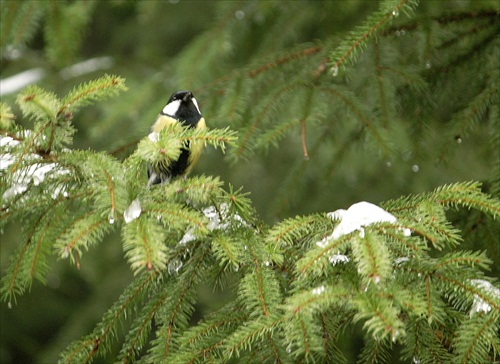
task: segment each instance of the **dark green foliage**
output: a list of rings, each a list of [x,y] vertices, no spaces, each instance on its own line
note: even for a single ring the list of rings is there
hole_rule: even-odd
[[[87,280],[91,271],[97,282],[119,270],[111,256],[117,254],[131,272],[124,290],[91,321],[94,328],[69,331],[57,345],[60,363],[120,362],[125,363],[390,363],[483,363],[500,359],[500,289],[498,283],[500,216],[500,133],[498,111],[498,8],[486,1],[448,9],[430,2],[388,0],[377,2],[300,2],[203,2],[178,5],[191,15],[192,27],[171,25],[186,21],[175,8],[159,2],[35,2],[2,2],[1,49],[8,54],[14,48],[27,46],[43,35],[43,60],[57,70],[79,55],[85,35],[102,16],[136,42],[138,29],[129,26],[132,17],[168,32],[161,45],[150,48],[144,34],[116,67],[128,80],[112,75],[82,80],[78,86],[29,86],[0,104],[1,149],[0,188],[0,228],[18,235],[0,281],[0,298],[10,308],[39,281],[50,286],[54,271],[68,265]],[[193,89],[209,126],[208,130],[188,130],[174,126],[148,138],[148,128],[168,97],[165,88]],[[147,186],[146,165],[172,162],[191,139],[207,143],[203,172],[162,185]],[[328,212],[364,199],[380,200],[377,218],[356,216],[349,226],[349,211]],[[240,174],[227,183],[215,149],[220,149]],[[195,21],[205,9],[213,22],[207,29]],[[66,97],[46,90],[60,88]],[[364,203],[363,212],[376,208]],[[119,45],[109,42],[107,52]]]

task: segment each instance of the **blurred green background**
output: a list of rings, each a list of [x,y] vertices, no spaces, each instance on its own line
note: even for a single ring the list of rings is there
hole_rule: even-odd
[[[327,105],[308,126],[307,137],[310,157],[307,161],[303,156],[300,125],[293,126],[280,142],[278,148],[266,145],[238,160],[230,149],[226,155],[211,148],[206,149],[194,173],[220,176],[225,182],[248,191],[261,218],[269,225],[293,215],[340,209],[362,200],[376,203],[406,194],[424,192],[446,183],[470,180],[489,181],[499,152],[490,144],[493,125],[486,115],[463,135],[456,136],[450,128],[452,116],[466,106],[487,76],[466,61],[455,70],[446,69],[461,55],[477,66],[491,61],[492,54],[482,50],[495,43],[498,57],[498,1],[422,1],[411,20],[402,13],[379,40],[380,48],[369,48],[353,67],[336,79],[331,75],[328,55],[350,30],[361,24],[380,5],[378,1],[172,1],[2,1],[2,53],[1,58],[2,100],[15,108],[16,92],[6,90],[7,81],[27,70],[35,70],[41,76],[37,84],[62,96],[76,85],[108,73],[124,77],[129,90],[112,99],[83,109],[73,118],[77,130],[73,147],[108,151],[121,160],[132,152],[136,143],[148,133],[150,126],[172,92],[181,89],[193,90],[209,127],[245,129],[255,118],[273,89],[290,77],[301,77],[302,67],[311,74],[318,69],[320,80],[304,80],[321,88],[335,83],[367,105],[377,105],[380,85],[373,59],[379,57],[384,68],[413,67],[427,84],[420,89],[413,85],[387,83],[391,129],[387,137],[388,153],[382,153],[368,136],[361,133],[354,116],[345,113],[345,106]],[[90,331],[132,278],[132,274],[124,259],[119,235],[112,235],[82,258],[80,271],[64,262],[54,262],[46,287],[35,281],[30,293],[20,297],[12,308],[0,304],[0,363],[54,363],[59,352],[71,341]],[[317,56],[297,62],[282,62],[282,73],[265,72],[253,81],[241,76],[282,59],[313,46],[323,47]],[[248,94],[240,90],[244,105],[237,118],[227,111],[222,112],[238,79],[243,79],[243,89],[261,81],[261,91]],[[14,3],[25,3],[26,37],[17,42],[4,34],[19,21],[8,17]],[[1,269],[6,267],[11,252],[21,243],[18,226],[9,226],[1,236]],[[272,110],[278,121],[300,118],[300,109],[291,98],[284,98],[279,110]],[[207,288],[201,294],[200,312],[219,306],[228,294]],[[441,21],[454,12],[458,14],[494,13],[489,16],[458,19],[451,25]],[[375,106],[369,111],[374,120],[382,119],[384,111]],[[345,349],[356,353],[356,342],[345,342]],[[18,119],[19,123],[29,128],[30,121]],[[68,46],[57,49],[65,41]]]

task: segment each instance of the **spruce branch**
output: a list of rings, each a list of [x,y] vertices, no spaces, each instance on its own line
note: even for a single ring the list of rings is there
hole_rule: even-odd
[[[17,2],[3,2],[0,5],[1,20],[0,41],[0,49],[4,50],[9,45],[19,46],[29,41],[34,35],[41,18],[45,12],[46,8],[46,4],[45,3],[33,0],[27,0],[29,1]]]
[[[332,228],[332,220],[321,214],[311,214],[313,215],[301,216],[287,219],[275,225],[268,233],[266,238],[268,243],[275,246],[282,245],[286,245],[291,246],[302,238],[309,236],[316,231],[324,230],[328,227]],[[321,223],[328,225],[321,228]]]
[[[394,157],[411,148],[413,158],[429,157],[442,140],[433,132],[436,125],[454,125],[450,140],[457,135],[497,135],[497,66],[493,38],[496,15],[476,15],[469,11],[392,22],[401,11],[413,12],[416,0],[382,1],[377,11],[333,48],[335,38],[289,46],[307,36],[332,32],[320,27],[322,20],[311,8],[299,9],[293,18],[271,3],[222,4],[216,27],[193,40],[175,60],[174,82],[202,89],[201,106],[210,124],[229,124],[243,133],[239,141],[230,129],[195,130],[173,126],[139,141],[137,150],[123,161],[106,153],[65,149],[71,146],[73,111],[124,90],[121,77],[108,76],[77,86],[61,99],[36,87],[21,100],[24,117],[35,122],[31,132],[14,124],[10,109],[1,109],[9,128],[2,140],[10,165],[0,172],[0,193],[9,197],[0,208],[1,227],[21,225],[23,241],[2,279],[2,298],[10,301],[30,287],[33,278],[44,281],[52,254],[76,262],[85,250],[98,245],[114,230],[135,277],[91,333],[72,343],[61,357],[61,362],[80,363],[103,361],[191,363],[214,362],[348,362],[341,351],[353,328],[360,328],[365,340],[359,362],[389,361],[392,353],[400,351],[404,362],[484,362],[498,357],[498,297],[496,280],[485,276],[490,268],[495,271],[494,237],[500,201],[486,193],[489,183],[461,182],[381,203],[395,220],[363,225],[339,237],[333,234],[341,223],[332,214],[318,213],[281,220],[268,226],[261,221],[250,197],[243,189],[224,184],[220,177],[196,176],[146,188],[146,164],[170,164],[191,141],[200,141],[225,151],[227,145],[232,160],[248,157],[252,151],[276,146],[295,131],[292,143],[284,143],[280,151],[300,149],[315,162],[304,163],[299,157],[273,193],[280,198],[276,216],[291,213],[282,206],[300,201],[301,180],[314,183],[320,200],[333,185],[338,204],[353,198],[335,176],[365,161],[379,181],[380,168],[372,160]],[[43,9],[49,15],[47,37],[51,46],[64,38],[49,54],[68,59],[75,53],[68,41],[77,44],[92,6],[54,3]],[[328,55],[337,52],[332,72],[360,62],[348,79],[324,77]],[[256,35],[254,29],[264,29],[269,36],[244,54],[238,43]],[[289,21],[300,36],[282,36],[284,51],[268,47]],[[205,288],[220,287],[229,303],[220,308],[216,299],[203,297]],[[441,61],[422,70],[421,60],[440,51]],[[72,30],[64,33],[71,24],[59,16],[82,10]],[[33,170],[52,168],[38,186]],[[126,120],[121,111],[107,125],[110,129]],[[410,189],[415,178],[402,175],[401,184]],[[142,11],[151,13],[157,3],[140,3]],[[26,176],[26,190],[16,189],[20,174]],[[313,15],[315,23],[311,29],[299,19]],[[449,86],[462,86],[470,81],[470,87],[458,94]],[[497,144],[493,136],[484,146],[490,152]],[[428,128],[418,139],[410,131]],[[487,72],[478,67],[488,54]],[[114,360],[113,346],[118,342],[122,347]],[[365,188],[373,180],[359,177]],[[373,80],[378,81],[378,93],[372,91]],[[440,93],[450,96],[446,103],[439,99]],[[428,50],[420,49],[428,35]],[[359,58],[364,49],[371,60]],[[153,92],[146,92],[142,100],[149,100]]]
[[[297,59],[301,57],[306,57],[317,53],[322,51],[323,47],[319,46],[313,46],[315,47],[310,47],[290,54],[280,58],[269,63],[247,72],[247,77],[253,78],[254,77],[273,68]]]
[[[369,336],[365,338],[365,345],[362,350],[358,357],[357,364],[368,363],[390,362],[391,354],[390,350],[392,349],[391,341],[389,339],[375,340]]]
[[[399,308],[394,306],[392,300],[389,300],[378,295],[373,290],[369,289],[363,294],[358,294],[354,300],[354,304],[357,310],[354,320],[365,320],[363,327],[376,338],[382,340],[388,337],[394,342],[400,339],[400,337],[405,336],[405,326],[399,317]]]
[[[495,218],[500,212],[500,201],[488,195],[481,192],[481,184],[477,182],[461,182],[459,183],[444,185],[435,189],[433,192],[421,194],[409,197],[410,196],[403,197],[397,200],[392,200],[385,202],[382,206],[390,212],[397,214],[416,210],[422,202],[427,201],[427,206],[430,206],[428,202],[434,202],[446,207],[456,207],[461,206],[469,208],[475,208],[484,213],[491,215]],[[445,219],[443,214],[441,219]]]
[[[38,86],[34,85],[26,88],[17,96],[17,102],[21,109],[25,117],[36,120],[43,121],[48,120],[54,123],[61,104],[54,93],[45,91]]]
[[[322,88],[321,91],[330,96],[332,96],[341,101],[346,105],[349,109],[361,122],[366,129],[372,134],[374,139],[379,145],[385,156],[389,155],[389,145],[387,139],[386,141],[375,126],[373,118],[369,116],[370,114],[363,103],[353,94],[339,88]]]
[[[44,33],[47,44],[47,56],[56,66],[60,67],[73,60],[76,52],[82,40],[83,32],[85,25],[90,21],[92,13],[96,4],[91,2],[62,3],[56,2],[48,4],[47,9]]]
[[[308,274],[321,275],[325,273],[327,268],[331,264],[330,257],[336,253],[343,250],[347,244],[348,238],[346,237],[335,240],[331,240],[325,246],[319,245],[315,248],[308,250],[302,259],[298,260],[296,264],[298,277],[304,277]]]
[[[243,323],[246,317],[242,312],[241,307],[235,305],[231,303],[222,308],[218,311],[213,313],[197,326],[192,327],[188,330],[184,332],[180,340],[179,350],[171,355],[173,356],[169,359],[174,363],[195,363],[202,362],[206,360],[217,360],[217,358],[223,358],[222,353],[223,345],[227,337],[235,331],[239,325]]]
[[[119,298],[107,312],[103,316],[102,320],[96,327],[92,333],[82,340],[79,340],[72,343],[61,354],[59,363],[84,363],[91,362],[96,355],[103,356],[110,351],[112,342],[117,339],[117,334],[120,328],[119,325],[125,321],[127,316],[133,314],[134,310],[142,304],[141,300],[147,297],[148,293],[155,288],[157,276],[148,272],[145,272],[140,275],[127,287]]]
[[[487,113],[493,102],[495,97],[498,97],[498,87],[491,85],[487,87],[474,97],[468,105],[454,115],[450,121],[450,132],[446,143],[444,144],[440,158],[443,159],[449,154],[448,151],[451,143],[461,143],[463,139],[467,137],[470,131],[474,129],[475,125],[481,122]]]
[[[12,299],[16,300],[16,296],[23,294],[26,288],[30,287],[33,276],[33,270],[36,260],[36,254],[33,248],[34,244],[35,233],[45,214],[41,214],[36,221],[34,226],[29,234],[26,242],[18,248],[18,254],[12,256],[11,263],[6,275],[3,277],[1,291],[3,301],[7,301],[11,304]],[[26,265],[28,266],[26,270]]]
[[[237,147],[231,155],[235,161],[245,156],[247,156],[252,152],[253,148],[250,143],[258,132],[260,125],[265,123],[269,117],[271,109],[284,105],[293,94],[293,92],[299,89],[309,89],[311,85],[309,85],[303,82],[297,82],[295,81],[289,82],[269,96],[266,102],[261,106],[253,123],[247,126],[243,135]]]
[[[181,230],[181,231],[187,227],[193,229],[193,233],[200,234],[205,234],[209,231],[207,229],[208,221],[205,216],[202,215],[197,211],[189,209],[182,205],[173,203],[164,203],[158,208],[156,203],[152,203],[149,205],[148,201],[144,201],[144,213],[150,215],[151,218],[155,218],[161,222],[166,228],[173,230]]]
[[[145,305],[142,308],[133,322],[126,336],[118,357],[119,360],[123,363],[132,363],[136,362],[136,358],[141,352],[143,347],[146,343],[149,335],[151,333],[154,317],[161,305],[167,297],[167,292],[162,295],[160,295],[151,300]],[[144,273],[150,275],[152,273]]]
[[[238,328],[233,334],[229,336],[224,344],[224,348],[223,357],[228,358],[237,357],[243,354],[242,352],[251,350],[253,343],[260,340],[260,344],[267,338],[267,334],[272,334],[273,329],[279,325],[285,319],[281,316],[262,316]]]
[[[374,37],[377,33],[381,32],[394,17],[398,16],[400,11],[411,13],[419,2],[412,0],[403,0],[395,1],[391,0],[389,1],[384,1],[379,5],[379,9],[368,18],[363,25],[358,27],[347,35],[336,49],[330,56],[333,65],[334,73],[338,73],[339,69],[349,62],[352,64],[356,61],[358,55],[367,44],[370,39]]]
[[[351,246],[353,251],[353,255],[358,266],[358,271],[360,275],[370,278],[373,282],[377,284],[382,280],[387,279],[392,270],[392,266],[390,258],[390,254],[383,238],[381,239],[377,234],[370,234],[365,232],[365,236],[363,238],[351,240]]]
[[[74,88],[62,99],[61,104],[57,112],[58,115],[70,112],[74,113],[81,107],[86,106],[96,101],[100,101],[107,97],[111,97],[116,95],[121,91],[126,91],[125,80],[124,78],[114,75],[106,75],[102,77],[79,85]]]
[[[159,189],[154,189],[149,192],[152,201],[159,202],[164,201],[165,197],[167,196],[172,198],[179,203],[188,200],[198,205],[203,206],[210,204],[213,201],[214,195],[217,199],[221,194],[223,183],[219,177],[200,175],[202,176],[194,176],[187,179],[177,179]]]
[[[168,291],[167,296],[159,308],[158,323],[160,326],[157,331],[157,339],[154,340],[152,348],[148,356],[149,360],[157,361],[169,358],[171,350],[175,350],[178,346],[176,332],[178,328],[187,328],[189,318],[193,311],[193,304],[196,285],[200,282],[201,278],[206,271],[208,262],[207,258],[210,250],[208,245],[197,244],[194,248],[194,252],[186,266],[173,285],[172,289]]]
[[[228,128],[222,129],[209,129],[201,130],[190,128],[184,128],[178,123],[169,126],[158,133],[153,132],[147,137],[142,139],[139,143],[138,147],[134,153],[130,158],[146,161],[150,164],[157,164],[168,165],[179,157],[182,148],[191,141],[199,141],[210,144],[224,151],[226,144],[232,145],[237,138],[236,133]]]
[[[457,340],[453,341],[457,356],[455,361],[462,364],[469,363],[482,363],[490,361],[493,362],[495,357],[499,356],[500,340],[498,337],[498,331],[500,328],[500,319],[499,310],[488,315],[476,315],[469,320],[465,320],[459,328],[457,332]],[[493,349],[493,356],[491,354]]]
[[[273,309],[280,301],[279,286],[277,279],[275,277],[273,272],[257,263],[252,273],[246,274],[240,285],[240,296],[250,312],[250,317],[254,315],[257,309],[259,313],[257,316],[263,315],[268,316],[272,313]]]
[[[11,107],[7,104],[3,102],[0,102],[0,130],[4,136],[5,135],[11,136],[8,133],[14,126],[15,115],[13,113]]]
[[[432,364],[438,362],[452,362],[452,356],[448,349],[442,345],[443,339],[438,337],[434,332],[435,328],[428,324],[427,320],[424,318],[417,318],[417,319],[408,323],[407,328],[407,334],[404,340],[407,343],[402,350],[402,359],[407,361],[418,360],[422,363]]]
[[[57,238],[54,245],[54,249],[56,253],[60,258],[65,259],[69,257],[72,263],[77,263],[77,259],[83,255],[83,250],[87,250],[92,246],[101,241],[106,234],[110,233],[112,227],[106,217],[99,216],[92,212],[72,219],[66,227],[62,231]]]
[[[164,229],[159,226],[155,220],[151,219],[139,218],[125,225],[123,229],[124,248],[125,254],[135,274],[138,274],[142,269],[146,268],[149,270],[156,270],[160,271],[166,268],[168,249],[164,242],[166,237]]]

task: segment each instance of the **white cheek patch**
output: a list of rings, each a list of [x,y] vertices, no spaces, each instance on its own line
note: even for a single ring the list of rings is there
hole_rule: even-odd
[[[163,109],[162,113],[168,115],[172,116],[175,116],[180,105],[181,101],[182,100],[174,100],[166,105]]]
[[[192,101],[196,108],[199,114],[201,115],[201,112],[198,105],[197,101],[193,96]]]

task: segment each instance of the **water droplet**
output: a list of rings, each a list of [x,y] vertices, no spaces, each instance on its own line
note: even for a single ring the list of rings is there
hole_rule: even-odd
[[[61,258],[63,259],[67,259],[69,256],[69,251],[68,247],[65,247],[62,253],[61,254]]]
[[[9,309],[12,309],[12,304],[10,300],[7,305]]]
[[[332,71],[332,76],[334,77],[338,76],[339,70],[338,66],[334,66],[333,68],[332,66],[331,73]]]
[[[168,265],[168,272],[171,276],[174,275],[178,274],[183,265],[183,263],[180,259],[176,258],[172,260],[171,260]]]
[[[393,16],[396,17],[399,15],[399,11],[397,8],[393,10],[392,13]]]
[[[416,164],[415,163],[412,167],[412,171],[416,173],[417,172],[419,171],[419,166]]]
[[[248,248],[247,244],[246,246],[245,244],[244,249],[247,250]]]
[[[392,165],[392,162],[389,160],[387,162],[386,160],[386,165],[389,169]]]
[[[455,137],[455,141],[459,144],[462,143],[462,139],[460,135],[456,135]]]
[[[266,266],[269,266],[270,264],[269,260],[268,262],[267,260],[265,263]]]
[[[239,10],[235,12],[235,15],[236,19],[241,20],[245,17],[245,15],[244,11],[240,10]]]
[[[431,64],[430,60],[427,60],[425,66],[426,69],[430,69],[432,65]]]
[[[108,220],[110,224],[114,224],[115,220],[115,212],[113,208],[108,215]]]

